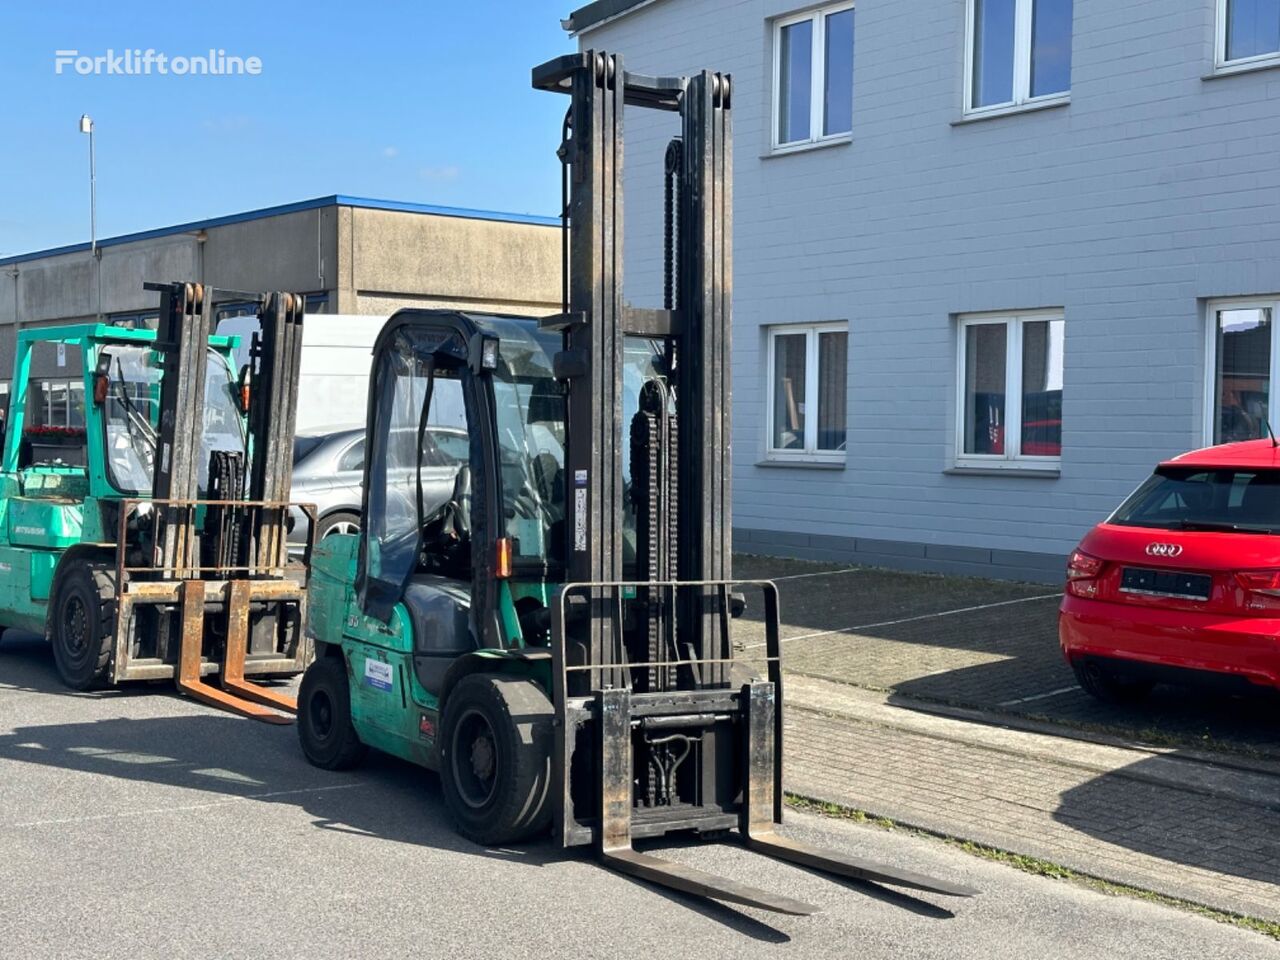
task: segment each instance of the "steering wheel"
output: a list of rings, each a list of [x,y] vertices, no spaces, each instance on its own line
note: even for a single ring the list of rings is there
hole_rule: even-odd
[[[519,491],[513,499],[508,510],[509,516],[527,519],[540,519],[542,512],[539,507],[541,499],[527,474],[523,474]]]

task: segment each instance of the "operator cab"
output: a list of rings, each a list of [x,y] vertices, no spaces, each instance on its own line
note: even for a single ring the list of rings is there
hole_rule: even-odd
[[[356,589],[364,613],[387,622],[397,602],[404,602],[414,622],[416,672],[426,690],[436,692],[450,663],[474,648],[547,644],[546,627],[528,614],[544,608],[548,585],[564,580],[565,506],[570,487],[564,470],[566,415],[564,392],[553,372],[553,356],[564,347],[560,332],[541,329],[533,318],[405,309],[391,318],[375,343],[368,429],[364,514]],[[653,340],[629,337],[625,353],[623,425],[638,412],[643,385],[663,376],[663,356]],[[628,496],[622,536],[624,564],[635,566],[635,515]],[[624,492],[631,486],[629,449],[620,463]]]

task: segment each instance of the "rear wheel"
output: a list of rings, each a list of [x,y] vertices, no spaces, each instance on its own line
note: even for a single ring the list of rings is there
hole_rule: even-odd
[[[553,709],[542,688],[531,680],[510,678],[493,674],[475,674],[464,677],[448,694],[442,719],[441,776],[445,800],[461,834],[484,845],[518,842],[546,831],[550,824],[551,736]]]
[[[47,620],[47,631],[59,675],[65,684],[75,690],[88,690],[104,685],[107,680],[114,636],[114,584],[110,573],[102,565],[75,561],[57,580]]]
[[[300,742],[305,756],[313,765],[330,770],[348,769],[358,764],[365,756],[367,748],[359,739],[351,719],[349,686],[344,656],[321,657],[306,670],[299,690],[297,723]]]
[[[316,542],[323,540],[332,535],[349,534],[358,534],[360,527],[360,516],[353,512],[342,511],[331,514],[317,521]]]
[[[1113,670],[1093,659],[1075,660],[1072,664],[1078,683],[1083,690],[1101,702],[1113,705],[1130,705],[1138,703],[1145,699],[1154,687],[1154,683],[1150,681],[1121,677]]]

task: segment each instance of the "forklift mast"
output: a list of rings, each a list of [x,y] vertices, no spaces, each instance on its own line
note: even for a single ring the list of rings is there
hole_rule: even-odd
[[[291,569],[287,558],[286,529],[302,333],[302,299],[286,292],[259,294],[220,290],[199,283],[147,283],[145,287],[162,295],[154,351],[163,372],[151,493],[145,500],[125,499],[121,513],[116,579],[118,634],[112,676],[118,680],[170,669],[180,690],[204,702],[270,723],[291,722],[277,711],[296,713],[295,700],[246,680],[246,665],[253,672],[297,672],[306,666],[305,617],[307,554],[300,568]],[[247,421],[244,451],[212,450],[203,464],[209,339],[213,331],[217,298],[256,302],[262,332],[254,335],[251,362],[241,378],[238,401]],[[142,665],[133,671],[127,642],[135,611],[147,605],[177,602],[179,650],[175,667]],[[130,565],[126,531],[142,519],[141,507],[150,509],[150,549]],[[206,608],[221,608],[226,620],[211,627],[205,623]],[[210,671],[220,674],[220,690],[203,681]],[[206,471],[208,490],[201,489],[201,471]]]
[[[627,72],[618,54],[588,51],[556,59],[533,70],[534,87],[571,95],[560,154],[564,166],[567,282],[563,312],[541,322],[564,337],[552,367],[567,396],[565,538],[566,578],[552,602],[554,827],[563,846],[593,842],[605,866],[675,889],[784,913],[811,914],[809,904],[634,851],[631,839],[683,830],[712,835],[735,828],[752,850],[838,875],[964,896],[973,890],[793,841],[774,831],[783,814],[782,688],[777,591],[772,583],[731,580],[731,386],[732,204],[731,79],[708,70],[686,78],[650,77]],[[623,130],[626,107],[676,112],[682,134],[666,147],[665,288],[662,309],[638,309],[623,301]],[[744,610],[743,585],[761,595],[766,675],[735,657],[730,625]],[[644,384],[631,424],[622,423],[625,350],[634,338],[662,356],[658,375]],[[623,560],[624,516],[628,505],[635,513],[635,569],[629,581]],[[630,444],[630,487],[624,490],[624,444]]]
[[[618,54],[588,52],[558,58],[534,70],[533,86],[572,95],[562,159],[569,171],[567,285],[565,312],[542,323],[563,330],[565,349],[555,362],[567,394],[566,474],[573,490],[566,503],[567,580],[574,583],[622,581],[623,445],[630,442],[642,461],[633,464],[633,477],[649,475],[640,509],[638,553],[646,560],[643,580],[724,581],[731,577],[731,409],[730,354],[732,281],[731,88],[729,75],[705,71],[688,78],[653,78],[625,72]],[[623,126],[626,105],[678,113],[682,135],[668,147],[667,286],[663,309],[637,309],[623,301]],[[643,432],[653,432],[647,444],[625,439],[622,419],[623,349],[627,337],[645,337],[663,344],[670,389],[642,397]],[[708,656],[716,631],[709,612],[687,610],[694,615],[682,640]],[[594,663],[608,654],[607,622],[592,617],[590,648]]]

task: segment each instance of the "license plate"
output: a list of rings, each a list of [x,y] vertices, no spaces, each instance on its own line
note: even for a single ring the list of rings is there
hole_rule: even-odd
[[[1123,568],[1120,592],[1150,596],[1206,601],[1211,597],[1212,579],[1209,575],[1182,572],[1136,568]]]

